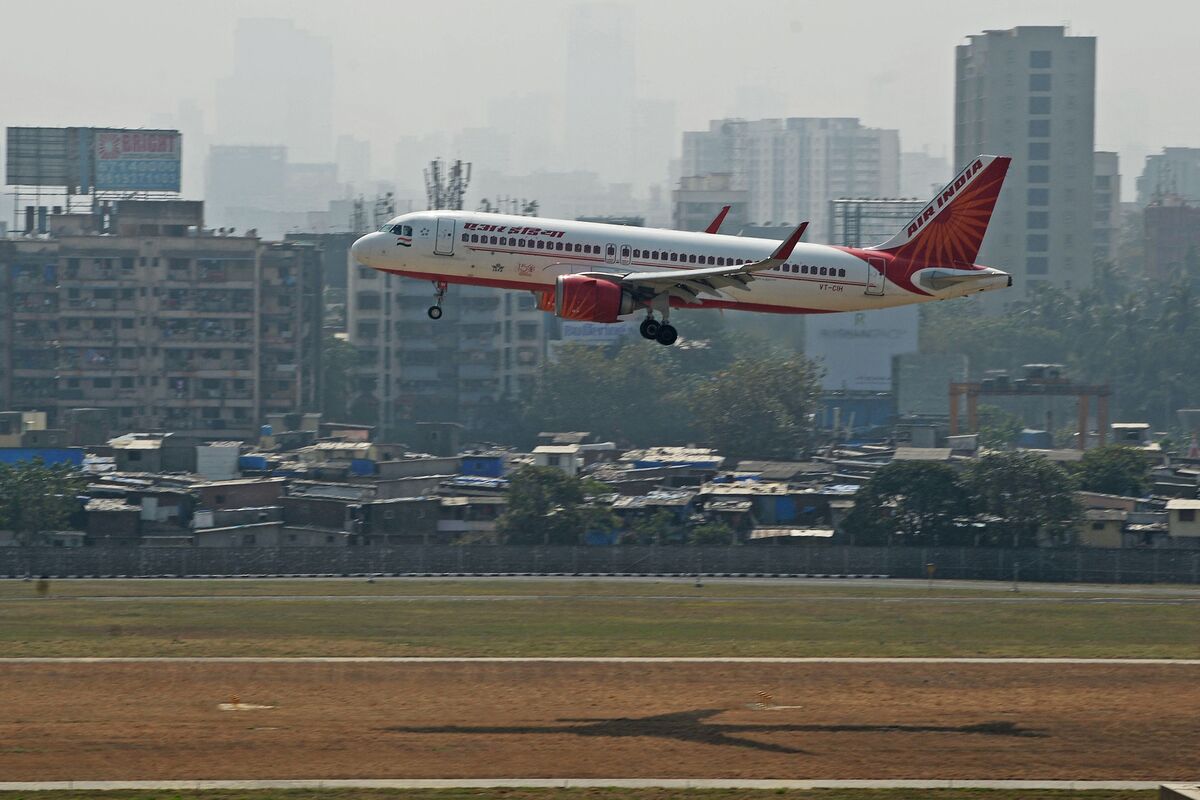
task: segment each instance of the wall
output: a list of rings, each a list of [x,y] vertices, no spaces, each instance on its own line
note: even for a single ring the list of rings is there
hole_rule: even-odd
[[[534,547],[508,546],[286,547],[278,549],[263,547],[207,549],[167,547],[109,548],[97,547],[76,549],[0,547],[0,577],[51,576],[245,575],[250,574],[309,575],[313,574],[528,573],[679,575],[745,573],[779,575],[869,575],[925,579],[927,564],[936,564],[936,579],[1012,580],[1014,563],[1019,563],[1020,581],[1200,584],[1200,550],[1000,549],[982,548],[852,547],[818,544],[793,546],[733,547]]]

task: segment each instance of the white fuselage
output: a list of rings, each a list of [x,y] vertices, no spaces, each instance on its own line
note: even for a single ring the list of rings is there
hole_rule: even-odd
[[[362,236],[353,246],[353,257],[364,266],[413,278],[543,292],[553,291],[558,275],[586,272],[624,273],[694,269],[731,263],[756,262],[769,257],[780,243],[764,239],[506,215],[455,211],[426,211],[397,216],[379,231]],[[721,299],[704,298],[699,306],[781,313],[814,313],[875,309],[940,299],[967,293],[959,290],[914,292],[888,280],[882,256],[872,264],[870,251],[851,251],[831,246],[799,243],[785,264],[776,270],[757,272],[745,290],[724,290]],[[411,236],[402,235],[411,226]]]

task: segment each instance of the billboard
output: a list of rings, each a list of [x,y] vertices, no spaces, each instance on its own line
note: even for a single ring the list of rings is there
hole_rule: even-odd
[[[616,323],[600,323],[563,320],[561,324],[561,338],[563,342],[586,344],[598,344],[607,345],[636,332],[640,319],[628,317]]]
[[[93,129],[91,133],[94,141],[94,187],[100,190],[157,191],[179,192],[180,186],[181,136],[177,130],[161,130]]]
[[[79,175],[77,146],[73,152],[76,169],[68,173],[68,128],[8,127],[6,139],[6,181],[7,185],[44,186],[68,186],[76,184]]]
[[[811,315],[806,318],[806,355],[819,362],[825,371],[821,388],[828,391],[838,390],[892,392],[892,362],[894,356],[917,351],[919,309],[914,305],[888,309]]]
[[[44,186],[65,187],[68,193],[89,193],[92,189],[115,191],[161,191],[178,192],[180,188],[181,135],[174,130],[9,127],[7,131],[6,184],[16,186]]]

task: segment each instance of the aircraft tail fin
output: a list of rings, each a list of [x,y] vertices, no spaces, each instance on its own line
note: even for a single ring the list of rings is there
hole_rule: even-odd
[[[948,267],[974,265],[1011,160],[1007,157],[981,155],[974,159],[923,208],[907,225],[888,241],[869,249],[886,251],[907,261],[915,267],[940,265]]]

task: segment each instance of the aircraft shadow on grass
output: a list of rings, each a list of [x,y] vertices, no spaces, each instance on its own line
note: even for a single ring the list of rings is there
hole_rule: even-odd
[[[490,734],[567,734],[586,737],[610,737],[615,738],[648,737],[722,746],[733,746],[768,752],[790,754],[811,754],[804,750],[740,737],[732,734],[809,732],[842,733],[935,733],[968,734],[1023,738],[1045,738],[1047,734],[1021,727],[1013,722],[995,721],[959,726],[883,724],[874,725],[864,724],[843,725],[823,724],[726,724],[707,721],[726,709],[700,709],[636,718],[559,718],[558,723],[577,723],[569,726],[395,726],[384,729],[389,732],[400,733],[485,735]]]

